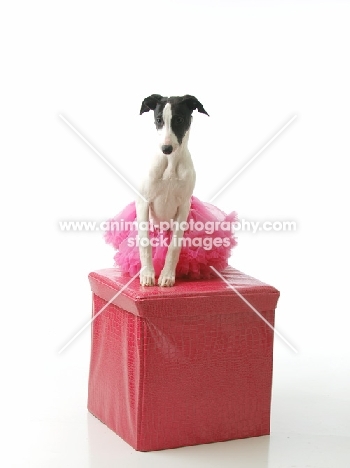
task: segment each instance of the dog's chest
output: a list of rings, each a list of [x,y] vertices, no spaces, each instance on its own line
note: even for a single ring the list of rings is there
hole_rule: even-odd
[[[181,180],[174,177],[169,177],[168,179],[158,180],[153,187],[150,206],[151,216],[155,221],[169,221],[175,218],[179,208],[189,197],[188,193],[189,193],[188,181]]]
[[[194,188],[195,176],[194,170],[192,165],[185,165],[179,164],[175,165],[169,164],[158,168],[158,171],[153,172],[152,176],[149,181],[149,187],[150,213],[152,218],[156,221],[168,221],[175,219],[179,206],[186,202],[192,194]]]
[[[194,187],[194,181],[195,175],[192,161],[181,162],[171,161],[167,161],[165,158],[153,167],[150,172],[148,181],[149,199],[153,199],[163,194],[166,195],[168,200],[179,197],[182,199],[189,196]]]

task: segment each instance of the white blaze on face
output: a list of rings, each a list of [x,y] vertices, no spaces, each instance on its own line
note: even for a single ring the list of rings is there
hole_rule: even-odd
[[[171,125],[172,114],[171,105],[170,103],[167,103],[164,108],[163,111],[163,119],[164,123],[163,128],[159,130],[160,142],[160,148],[164,145],[172,145],[174,149],[176,149],[178,145],[178,143],[177,139],[172,130]]]

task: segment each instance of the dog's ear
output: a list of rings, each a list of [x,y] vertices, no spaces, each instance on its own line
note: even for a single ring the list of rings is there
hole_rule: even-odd
[[[144,113],[144,112],[148,112],[150,110],[155,110],[155,108],[159,102],[160,102],[163,97],[161,95],[157,94],[152,94],[144,99],[142,103],[140,111],[140,115]]]
[[[209,115],[206,111],[203,106],[198,100],[196,97],[190,95],[186,95],[182,97],[181,102],[184,102],[189,108],[192,111],[196,109],[199,111],[197,112],[203,113],[209,116]]]

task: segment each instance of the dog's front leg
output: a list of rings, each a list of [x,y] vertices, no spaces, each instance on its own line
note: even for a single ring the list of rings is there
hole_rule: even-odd
[[[143,286],[151,286],[155,285],[155,274],[153,265],[152,254],[152,250],[149,239],[149,204],[141,200],[136,202],[136,208],[138,228],[139,254],[140,253],[141,268],[143,268],[140,274],[140,284]]]
[[[179,259],[184,231],[182,228],[187,220],[190,208],[190,203],[187,203],[180,206],[175,220],[173,232],[172,239],[168,247],[167,253],[164,266],[158,280],[158,286],[170,287],[174,285],[175,281],[175,277],[176,267]]]

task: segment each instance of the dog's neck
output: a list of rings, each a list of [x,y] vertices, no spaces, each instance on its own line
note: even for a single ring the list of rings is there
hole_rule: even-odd
[[[167,155],[159,151],[156,153],[155,158],[151,166],[149,175],[151,180],[155,180],[164,179],[162,180],[177,179],[179,176],[179,164],[185,164],[186,166],[186,161],[188,161],[187,165],[192,165],[190,153],[188,149],[189,129],[183,139],[181,145],[178,146],[171,154]]]

